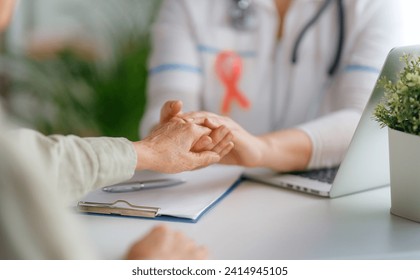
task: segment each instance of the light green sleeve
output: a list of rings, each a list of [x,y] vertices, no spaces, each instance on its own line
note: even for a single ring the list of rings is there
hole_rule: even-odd
[[[87,138],[83,138],[71,135],[67,136],[55,135],[49,136],[45,136],[35,131],[27,129],[18,129],[11,132],[10,138],[19,151],[30,163],[35,170],[39,164],[45,167],[45,174],[52,183],[51,185],[62,195],[69,199],[77,199],[90,190],[107,185],[127,180],[133,176],[136,165],[137,157],[132,143],[124,138],[111,138],[107,137]]]

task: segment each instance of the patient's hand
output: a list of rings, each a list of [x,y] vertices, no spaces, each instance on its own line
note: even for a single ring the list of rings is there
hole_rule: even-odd
[[[206,259],[208,254],[207,249],[202,246],[197,246],[194,241],[193,241],[180,232],[176,232],[169,229],[165,226],[161,225],[152,229],[152,231],[142,239],[138,241],[130,248],[126,258],[132,260],[136,259],[163,260],[170,260],[174,259],[191,260]]]
[[[133,143],[137,153],[137,164],[136,169],[141,170],[145,169],[167,173],[176,173],[195,169],[219,162],[233,147],[232,138],[233,136],[225,126],[221,126],[209,128],[178,117],[173,117],[168,121],[158,126],[151,134],[141,141]],[[204,147],[211,144],[211,148],[198,151],[193,149],[194,145],[200,140]],[[209,137],[210,134],[217,139],[218,143]]]
[[[163,124],[167,122],[171,119],[176,116],[180,116],[182,113],[182,102],[178,100],[171,100],[173,101],[168,101],[162,106],[160,114],[160,124]]]
[[[152,169],[163,172],[171,173],[194,169],[208,165],[217,162],[230,152],[233,147],[232,140],[233,136],[229,129],[224,125],[217,125],[208,121],[204,118],[194,119],[190,117],[183,117],[182,110],[182,101],[168,101],[162,106],[159,124],[154,128],[149,136],[143,140],[147,143],[151,142],[150,147],[154,146],[155,150],[159,149],[163,156],[156,155],[157,162],[153,164]],[[165,134],[171,141],[162,138]],[[138,166],[138,169],[147,168],[151,168]],[[139,157],[141,151],[138,149]],[[216,152],[218,158],[214,157]],[[178,159],[178,164],[175,163]]]

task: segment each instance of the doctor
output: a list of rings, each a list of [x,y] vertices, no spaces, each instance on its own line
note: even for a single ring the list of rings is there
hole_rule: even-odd
[[[224,0],[217,1],[172,0],[163,2],[153,29],[153,51],[150,61],[147,109],[140,126],[141,136],[146,136],[159,120],[160,108],[168,98],[183,100],[183,112],[203,111],[188,116],[198,119],[204,116],[210,117],[214,124],[224,124],[234,131],[235,148],[223,162],[248,166],[262,166],[282,171],[333,166],[341,162],[386,56],[391,48],[399,44],[399,1],[385,0]],[[162,116],[161,121],[182,113],[179,108]]]

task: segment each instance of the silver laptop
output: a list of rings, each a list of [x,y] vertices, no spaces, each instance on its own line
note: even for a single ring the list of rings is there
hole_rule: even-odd
[[[278,173],[265,169],[247,169],[244,174],[244,178],[260,182],[326,197],[336,197],[363,191],[370,189],[386,186],[390,184],[389,171],[388,133],[386,128],[380,128],[379,124],[373,119],[373,113],[374,109],[384,94],[383,90],[375,85],[375,87],[361,117],[346,154],[339,167],[319,170],[311,170],[306,172],[282,173]],[[420,55],[420,45],[414,46],[399,47],[391,50],[386,59],[379,77],[386,76],[394,81],[396,76],[404,65],[399,58],[404,54],[410,53],[416,56]]]

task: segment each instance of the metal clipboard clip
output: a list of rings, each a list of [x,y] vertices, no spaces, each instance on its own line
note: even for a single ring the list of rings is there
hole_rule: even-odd
[[[79,201],[76,209],[80,212],[92,213],[105,214],[112,214],[128,216],[144,217],[148,217],[153,218],[157,216],[160,208],[156,207],[140,206],[134,205],[124,200],[116,200],[115,202],[109,203],[92,202],[84,201]]]

